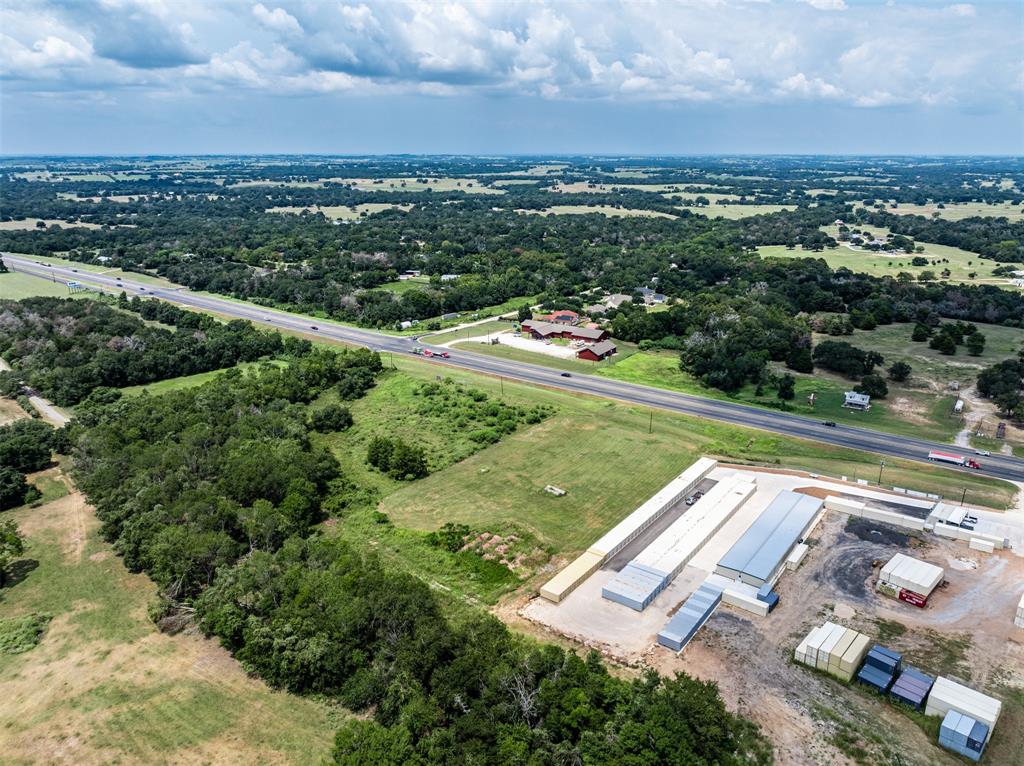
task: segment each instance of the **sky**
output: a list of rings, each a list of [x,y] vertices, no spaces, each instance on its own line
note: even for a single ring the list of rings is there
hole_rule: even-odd
[[[472,154],[1024,154],[1024,1],[962,3],[913,0],[552,0],[471,2],[467,0],[3,0],[0,6],[0,154],[320,153],[324,154],[443,153]]]

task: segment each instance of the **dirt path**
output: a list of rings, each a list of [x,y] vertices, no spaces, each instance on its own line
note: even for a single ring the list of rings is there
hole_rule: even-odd
[[[40,414],[43,420],[59,428],[70,422],[70,417],[62,410],[41,397],[32,395],[28,398],[30,402]]]
[[[964,426],[954,439],[954,444],[961,447],[970,448],[969,439],[974,433],[979,423],[985,419],[998,413],[995,405],[977,395],[977,391],[973,387],[960,392],[960,398],[966,402],[968,409],[964,417]]]

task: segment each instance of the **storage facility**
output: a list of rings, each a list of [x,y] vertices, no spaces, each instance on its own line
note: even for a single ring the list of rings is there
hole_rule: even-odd
[[[870,644],[870,639],[867,635],[831,622],[825,624],[812,630],[797,647],[794,656],[796,661],[808,666],[817,668],[845,681],[850,681],[860,665]]]
[[[670,583],[697,552],[733,515],[754,492],[757,488],[752,480],[736,476],[730,476],[720,481],[677,519],[602,588],[604,598],[624,605],[641,612]]]
[[[980,760],[983,753],[988,739],[989,729],[985,724],[971,717],[960,713],[954,710],[950,710],[946,714],[940,727],[939,738],[939,744],[945,748],[976,761]]]
[[[1024,628],[1024,595],[1023,593],[1020,600],[1018,603],[1014,620],[1014,624],[1018,627]]]
[[[614,555],[653,524],[667,511],[698,486],[717,465],[717,460],[702,457],[614,527],[584,553],[568,565],[540,589],[540,595],[550,601],[558,603],[568,595],[584,580],[600,568],[609,557]]]
[[[944,571],[941,567],[898,553],[881,569],[877,587],[880,592],[919,607],[925,606],[928,598],[944,577]]]
[[[890,690],[890,696],[897,701],[917,709],[922,708],[935,680],[932,676],[925,674],[913,667],[905,666]]]
[[[689,598],[671,618],[657,636],[657,643],[677,652],[682,650],[711,615],[720,602],[722,595],[721,591],[705,582]]]
[[[989,737],[1000,716],[1002,704],[999,700],[981,693],[940,675],[936,680],[927,699],[925,714],[929,716],[944,716],[951,710],[970,717],[987,725]]]
[[[793,549],[815,525],[823,512],[823,501],[817,498],[783,489],[718,563],[715,572],[724,577],[758,587],[773,580]]]

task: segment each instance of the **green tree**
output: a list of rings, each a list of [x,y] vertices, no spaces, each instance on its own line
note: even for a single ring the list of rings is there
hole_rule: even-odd
[[[310,425],[313,430],[322,433],[327,433],[343,431],[352,426],[353,420],[350,410],[342,405],[331,404],[310,412]]]
[[[854,387],[855,391],[877,399],[882,399],[886,397],[888,393],[888,388],[883,378],[878,375],[872,374],[864,376],[858,385]]]
[[[12,467],[4,466],[0,468],[0,511],[7,510],[31,502],[39,497],[39,492],[27,482],[24,474]]]
[[[953,336],[947,332],[941,331],[934,335],[929,343],[929,348],[939,351],[942,355],[955,355],[956,351],[956,342]]]
[[[786,366],[792,370],[803,373],[812,373],[814,369],[813,361],[810,348],[806,347],[799,347],[794,349],[787,355],[786,362]]]
[[[981,333],[977,331],[965,337],[965,343],[969,355],[974,356],[980,356],[984,351],[986,343],[986,337]]]
[[[925,342],[931,335],[931,330],[926,324],[918,322],[915,325],[910,339],[915,342]]]
[[[13,520],[0,521],[0,588],[6,584],[7,572],[10,564],[24,552],[24,540],[17,526]]]
[[[890,379],[896,382],[903,382],[907,380],[912,373],[912,368],[908,363],[901,361],[897,361],[889,367],[888,372]]]
[[[785,401],[792,400],[795,396],[795,379],[792,375],[784,374],[779,378],[777,394],[778,398]]]

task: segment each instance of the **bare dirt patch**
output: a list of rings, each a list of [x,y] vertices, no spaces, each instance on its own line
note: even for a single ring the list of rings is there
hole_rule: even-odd
[[[24,411],[15,400],[0,397],[0,426],[9,424],[17,420],[30,418],[30,415]]]

